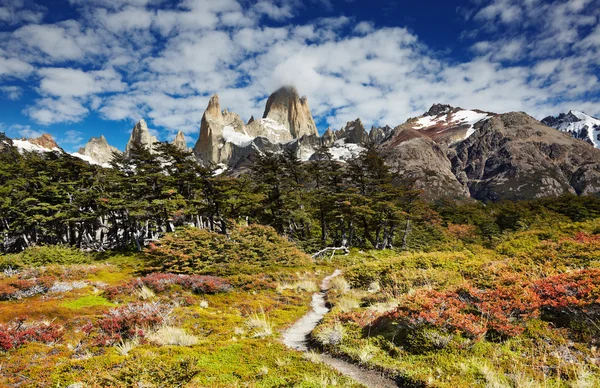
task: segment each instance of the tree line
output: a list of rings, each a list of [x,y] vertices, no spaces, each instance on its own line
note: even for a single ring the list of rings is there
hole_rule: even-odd
[[[192,153],[166,143],[158,143],[152,151],[136,144],[127,156],[114,154],[110,169],[93,165],[67,154],[55,152],[43,153],[28,152],[21,154],[15,147],[5,146],[0,151],[0,250],[4,252],[20,251],[31,245],[61,244],[96,250],[117,249],[138,249],[181,226],[192,226],[227,235],[235,224],[259,224],[272,226],[278,233],[296,242],[307,251],[323,253],[333,249],[347,250],[352,247],[371,249],[408,248],[409,242],[419,245],[419,240],[441,238],[438,225],[452,223],[473,225],[479,229],[479,235],[489,240],[506,229],[515,229],[531,223],[544,212],[565,214],[575,220],[600,216],[600,201],[591,197],[488,205],[476,202],[459,204],[453,202],[425,203],[410,183],[391,173],[377,149],[370,147],[346,163],[336,161],[326,148],[319,150],[314,161],[302,162],[292,150],[279,154],[264,153],[254,156],[248,173],[236,177],[226,174],[216,175],[216,166],[205,167],[197,163]],[[0,145],[11,141],[0,133]]]

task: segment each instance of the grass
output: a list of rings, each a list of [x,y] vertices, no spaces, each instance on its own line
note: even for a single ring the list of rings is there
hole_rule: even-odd
[[[85,308],[101,306],[112,307],[116,305],[105,298],[101,296],[97,295],[88,295],[71,301],[64,302],[60,305],[73,310],[77,310]]]

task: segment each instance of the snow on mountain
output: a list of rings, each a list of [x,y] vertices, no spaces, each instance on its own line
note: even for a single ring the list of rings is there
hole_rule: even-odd
[[[358,144],[350,143],[346,143],[344,139],[339,140],[335,141],[333,145],[329,149],[329,151],[332,155],[334,160],[341,161],[346,161],[358,156],[362,152],[366,149]]]
[[[31,143],[29,140],[12,140],[13,145],[17,148],[19,152],[37,152],[41,153],[48,152],[62,152],[60,148],[56,147],[51,148],[47,148],[36,144]]]
[[[225,126],[223,129],[222,135],[225,142],[228,142],[240,147],[245,147],[251,144],[254,138],[246,133],[241,133],[236,131],[233,127],[229,126]]]
[[[105,168],[112,168],[111,164],[105,163],[100,163],[92,158],[93,157],[76,152],[70,154],[70,155],[80,159],[90,164],[91,165],[98,165]]]
[[[475,124],[480,122],[480,121],[489,119],[492,115],[485,112],[470,110],[451,110],[450,108],[446,108],[437,115],[425,115],[416,120],[414,124],[414,129],[419,130],[429,130],[434,129],[437,133],[441,133],[450,128],[465,126],[468,126],[466,133],[464,136],[463,140],[471,136],[475,131]]]
[[[572,137],[584,140],[592,144],[597,148],[600,148],[600,120],[583,112],[571,110],[567,114],[561,113],[558,117],[549,116],[543,119],[541,122],[560,131],[569,133]]]

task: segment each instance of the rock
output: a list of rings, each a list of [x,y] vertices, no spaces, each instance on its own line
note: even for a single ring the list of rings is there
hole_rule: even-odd
[[[336,138],[335,134],[332,129],[329,126],[321,138],[321,141],[322,145],[327,147],[332,145],[335,142]]]
[[[483,124],[479,130],[466,140],[456,145],[452,159],[453,171],[469,188],[472,197],[480,200],[521,199],[529,199],[573,193],[599,194],[597,187],[600,187],[600,152],[584,142],[577,140],[546,126],[523,112],[512,112],[493,117]]]
[[[600,148],[600,120],[583,112],[575,111],[569,111],[567,114],[563,113],[559,114],[557,117],[549,116],[541,120],[544,124],[569,134],[574,138],[584,140],[598,148]]]
[[[383,156],[395,177],[396,181],[400,183],[414,183],[414,187],[422,191],[422,197],[427,200],[433,200],[444,198],[464,199],[469,197],[469,192],[466,185],[459,182],[452,170],[452,165],[446,154],[446,150],[431,139],[415,130],[399,128],[394,137],[383,143],[380,148]]]
[[[224,130],[228,133],[238,133],[244,135],[244,123],[238,115],[227,110],[221,111],[218,95],[215,94],[210,100],[202,118],[199,139],[194,147],[193,151],[199,161],[206,165],[223,163],[228,164],[232,152],[231,145],[227,145],[223,136]]]
[[[376,145],[380,145],[390,138],[394,134],[394,129],[388,125],[384,127],[372,127],[369,133],[369,138],[372,143]]]
[[[369,137],[359,117],[355,120],[347,123],[345,127],[335,133],[336,137],[336,140],[343,139],[345,140],[345,143],[350,143],[354,144],[363,145],[368,142]]]
[[[80,148],[77,152],[77,154],[85,156],[89,158],[94,162],[101,165],[109,164],[112,159],[114,153],[121,154],[121,152],[116,148],[109,145],[107,141],[103,135],[99,137],[92,137],[84,147]]]
[[[462,108],[455,108],[450,105],[444,104],[433,104],[431,108],[426,112],[422,115],[425,116],[438,116],[443,114],[447,114],[457,109],[459,110]]]
[[[154,152],[153,145],[158,142],[157,138],[151,135],[144,119],[141,119],[134,127],[133,129],[126,147],[125,154],[129,155],[134,143],[135,144],[142,145],[148,149],[151,153]]]
[[[29,143],[40,146],[41,147],[50,150],[60,149],[60,148],[55,141],[52,136],[52,135],[46,133],[37,138],[31,138],[27,140]]]
[[[185,151],[189,150],[185,136],[183,132],[179,130],[173,142],[173,146],[174,145],[179,149],[183,151]]]
[[[291,86],[284,86],[279,89],[268,98],[263,116],[263,118],[268,118],[284,125],[289,130],[292,137],[297,139],[305,135],[319,135],[308,105],[307,97],[300,98],[296,89]]]

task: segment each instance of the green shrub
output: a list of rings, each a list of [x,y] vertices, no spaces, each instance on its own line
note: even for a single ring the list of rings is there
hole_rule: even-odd
[[[87,264],[93,261],[91,256],[77,249],[63,246],[39,246],[29,248],[22,252],[17,254],[11,254],[0,256],[0,271],[9,268],[20,268],[28,266],[34,266],[34,267],[50,265],[54,264],[58,265]]]
[[[235,227],[228,236],[200,229],[186,228],[166,235],[158,242],[152,245],[145,251],[153,267],[159,267],[161,271],[175,273],[190,273],[227,275],[243,273],[258,273],[270,268],[303,266],[311,262],[310,257],[303,253],[292,243],[277,234],[272,227],[253,225],[246,227]]]

